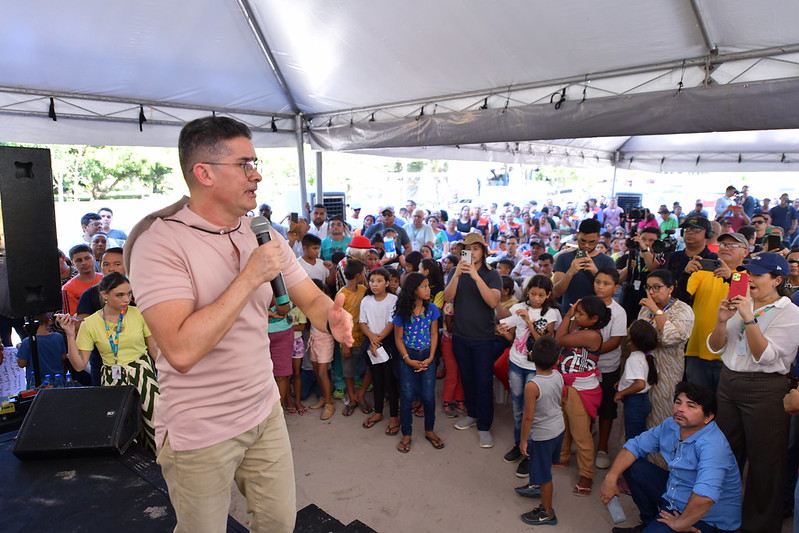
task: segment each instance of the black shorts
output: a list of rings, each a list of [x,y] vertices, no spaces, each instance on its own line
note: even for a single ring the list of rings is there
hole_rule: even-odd
[[[613,401],[614,396],[617,391],[614,389],[614,385],[620,380],[621,372],[621,366],[614,371],[602,374],[601,388],[602,392],[602,400],[597,412],[599,418],[614,420],[617,418],[617,403]]]

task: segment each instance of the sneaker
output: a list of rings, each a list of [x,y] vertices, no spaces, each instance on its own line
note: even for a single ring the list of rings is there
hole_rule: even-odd
[[[541,505],[531,511],[523,514],[520,517],[523,522],[530,525],[556,525],[557,523],[556,515],[547,513]]]
[[[458,413],[455,406],[454,402],[444,402],[444,413],[447,417],[452,418],[458,418]]]
[[[344,390],[340,389],[335,389],[333,392],[333,398],[337,400],[343,399],[344,395]]]
[[[514,463],[519,460],[522,456],[521,452],[518,445],[516,445],[508,452],[504,455],[503,460],[507,463]]]
[[[472,427],[476,425],[477,419],[467,416],[462,418],[457,422],[455,423],[454,427],[459,430],[465,430]]]
[[[520,462],[515,472],[516,477],[523,478],[527,478],[529,475],[529,457],[524,457]]]
[[[478,431],[479,441],[481,448],[490,448],[494,446],[493,438],[490,431]]]
[[[534,485],[526,484],[522,486],[515,488],[515,492],[521,496],[533,498],[534,497],[540,497],[541,493],[539,485]]]
[[[600,469],[607,469],[610,467],[611,463],[608,453],[604,451],[598,451],[596,455],[595,462],[595,466]]]

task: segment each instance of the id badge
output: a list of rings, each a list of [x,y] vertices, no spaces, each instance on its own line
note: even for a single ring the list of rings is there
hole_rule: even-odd
[[[633,285],[635,291],[639,291],[641,286],[641,281],[639,280],[634,280]]]
[[[748,355],[748,344],[745,336],[741,336],[737,341],[736,346],[736,354],[739,356],[744,356]]]
[[[123,379],[122,378],[122,367],[118,365],[114,365],[111,367],[112,373],[112,379],[117,380]]]

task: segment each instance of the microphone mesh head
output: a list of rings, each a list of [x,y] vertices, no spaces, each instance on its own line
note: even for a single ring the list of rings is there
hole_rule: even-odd
[[[263,216],[257,216],[252,218],[251,223],[251,228],[256,235],[264,233],[268,233],[271,226],[271,224],[267,218]]]

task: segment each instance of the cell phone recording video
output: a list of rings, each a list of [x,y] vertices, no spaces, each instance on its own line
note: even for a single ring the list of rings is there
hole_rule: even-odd
[[[577,259],[581,259],[587,257],[588,254],[585,251],[581,250],[577,250],[575,257]]]
[[[781,236],[777,235],[768,235],[766,238],[767,251],[776,251],[780,249],[781,245]]]
[[[717,259],[712,259],[704,258],[700,260],[701,266],[701,270],[704,271],[714,272],[716,270],[721,267],[722,262]]]
[[[727,298],[729,300],[737,296],[745,296],[749,285],[749,274],[746,272],[733,272],[731,276],[730,289]]]
[[[461,261],[467,261],[470,265],[472,262],[472,254],[471,250],[465,249],[461,251]]]
[[[290,215],[290,221],[294,223],[297,223],[298,221],[298,213],[296,212],[291,212]]]

